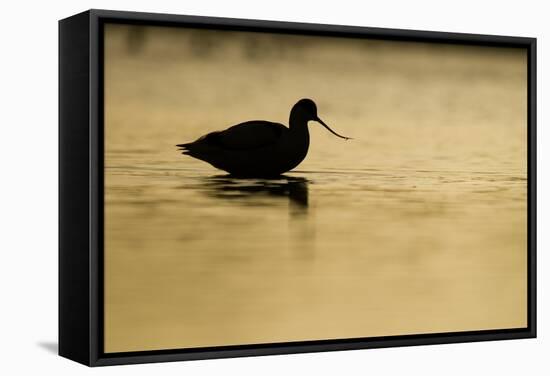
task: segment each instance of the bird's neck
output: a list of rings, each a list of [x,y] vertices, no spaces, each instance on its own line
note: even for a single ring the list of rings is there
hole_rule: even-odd
[[[289,122],[289,127],[291,132],[295,134],[309,136],[308,129],[308,119],[299,112],[295,111],[291,111]]]

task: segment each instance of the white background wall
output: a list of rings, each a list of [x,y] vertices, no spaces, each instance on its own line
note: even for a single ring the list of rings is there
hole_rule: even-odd
[[[550,130],[544,126],[547,120],[549,76],[550,16],[546,1],[415,0],[411,1],[320,1],[280,0],[267,2],[238,0],[132,1],[76,1],[64,2],[12,1],[3,3],[0,22],[0,88],[2,95],[0,106],[1,199],[0,266],[0,374],[11,375],[44,373],[53,375],[108,374],[134,375],[139,374],[209,375],[220,374],[259,375],[304,374],[410,374],[415,375],[516,374],[550,375],[548,310],[547,289],[549,278],[547,249],[550,244],[547,228],[549,223],[550,153],[544,146],[549,146]],[[89,8],[98,8],[335,24],[538,37],[538,119],[539,297],[539,339],[523,340],[277,356],[90,369],[54,355],[57,336],[57,20]]]

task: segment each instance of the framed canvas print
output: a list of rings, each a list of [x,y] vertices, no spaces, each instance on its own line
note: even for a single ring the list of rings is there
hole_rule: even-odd
[[[96,10],[91,10],[59,21],[60,206],[59,289],[59,354],[89,366],[136,363],[535,337],[535,66],[536,40],[531,38],[386,29]]]

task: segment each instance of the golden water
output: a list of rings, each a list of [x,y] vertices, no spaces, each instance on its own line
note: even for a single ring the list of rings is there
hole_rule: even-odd
[[[526,55],[524,50],[187,30],[183,29],[106,26],[105,60],[105,351],[111,352],[458,331],[526,327]],[[276,180],[233,179],[205,163],[177,153],[175,145],[246,120],[262,119],[287,123],[290,107],[303,96],[316,100],[320,117],[336,131],[355,140],[340,140],[315,123],[310,123],[311,145],[307,159],[293,171]]]

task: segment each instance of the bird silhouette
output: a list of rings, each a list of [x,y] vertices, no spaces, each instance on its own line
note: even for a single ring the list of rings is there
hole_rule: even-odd
[[[217,168],[237,177],[274,177],[291,170],[300,164],[306,156],[309,148],[309,138],[308,121],[317,121],[333,134],[346,140],[351,138],[339,135],[334,131],[318,117],[316,104],[310,99],[301,99],[291,108],[288,128],[282,124],[261,120],[252,120],[235,125],[225,130],[209,133],[190,143],[178,144],[177,146],[182,153],[206,162]]]

